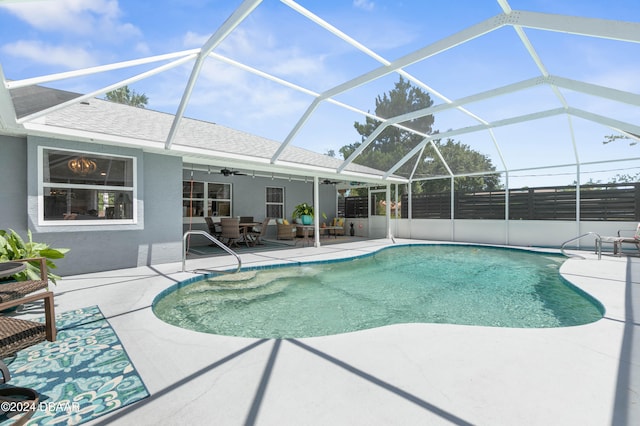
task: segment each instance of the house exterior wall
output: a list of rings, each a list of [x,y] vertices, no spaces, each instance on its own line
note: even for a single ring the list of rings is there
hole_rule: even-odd
[[[13,229],[25,239],[29,228],[32,232],[34,241],[46,243],[55,248],[71,248],[70,252],[62,259],[55,261],[58,267],[54,272],[59,275],[69,275],[170,262],[181,260],[181,193],[182,160],[178,157],[146,153],[141,150],[130,149],[35,137],[15,138],[0,136],[0,181],[6,183],[0,191],[0,229]],[[82,225],[71,221],[63,226],[40,226],[37,220],[37,196],[38,192],[37,157],[38,146],[72,149],[109,154],[131,155],[137,158],[138,223],[134,225]]]
[[[26,139],[0,135],[0,229],[13,229],[21,235],[26,235],[27,223],[27,201],[25,196],[27,189],[27,146]]]

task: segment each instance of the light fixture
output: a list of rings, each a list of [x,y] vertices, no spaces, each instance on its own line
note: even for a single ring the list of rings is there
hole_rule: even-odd
[[[93,173],[97,170],[97,165],[95,161],[82,156],[78,156],[68,161],[68,168],[74,173],[82,176],[86,176]]]

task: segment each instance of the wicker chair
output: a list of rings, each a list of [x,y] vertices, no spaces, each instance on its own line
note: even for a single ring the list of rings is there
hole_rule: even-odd
[[[228,247],[234,246],[238,247],[237,242],[243,237],[240,231],[238,218],[221,218],[221,226],[222,230],[221,234],[221,238],[225,243]]]
[[[0,284],[0,305],[15,299],[21,298],[31,293],[48,287],[48,282],[46,260],[45,258],[35,258],[31,259],[19,259],[11,260],[11,262],[40,262],[40,280],[33,280],[4,283]]]
[[[38,292],[38,290],[46,289],[48,285],[46,259],[42,258],[26,259],[12,260],[12,262],[31,262],[36,261],[40,262],[40,279],[6,283],[0,284],[0,312],[25,303],[33,302],[40,299],[44,300],[45,318],[45,324],[38,322],[21,319],[0,314],[0,358],[9,356],[20,350],[45,340],[55,341],[56,335],[54,305],[54,295],[51,291]]]
[[[338,227],[338,228],[333,229],[329,229],[329,234],[332,235],[337,236],[341,236],[345,235],[344,227],[345,219],[346,218],[337,217],[332,220],[331,226]]]
[[[44,299],[45,319],[45,323],[11,317],[4,315],[0,316],[0,358],[4,358],[12,355],[21,350],[45,340],[51,341],[55,341],[56,337],[54,302],[54,296],[52,292],[49,291],[45,292],[41,292],[6,302],[0,304],[0,310],[2,310],[26,303],[29,303],[40,299]]]
[[[217,239],[221,238],[222,232],[221,223],[215,223],[211,217],[205,217],[205,220],[207,224],[208,228],[208,232]]]
[[[277,240],[291,240],[295,239],[296,235],[296,228],[295,224],[287,224],[277,223]]]

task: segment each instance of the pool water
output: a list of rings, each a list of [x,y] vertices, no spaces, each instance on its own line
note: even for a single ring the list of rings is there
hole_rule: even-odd
[[[384,249],[372,255],[341,261],[243,271],[237,274],[219,276],[186,284],[179,284],[162,293],[154,304],[154,313],[164,321],[183,328],[215,334],[262,338],[288,338],[330,335],[400,323],[441,323],[507,327],[535,328],[575,326],[596,321],[604,316],[602,305],[561,278],[559,268],[566,257],[512,249],[470,246],[432,245],[413,245]]]

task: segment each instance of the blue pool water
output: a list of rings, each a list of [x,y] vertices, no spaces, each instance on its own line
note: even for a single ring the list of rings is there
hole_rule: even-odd
[[[442,323],[525,328],[560,327],[590,323],[602,318],[604,310],[598,302],[561,278],[558,271],[565,257],[513,249],[470,246],[432,245],[413,245],[388,248],[371,255],[345,261],[329,262],[246,271],[176,285],[159,295],[154,304],[154,313],[163,320],[180,327],[215,334],[263,338],[294,338],[336,334],[400,323]]]

